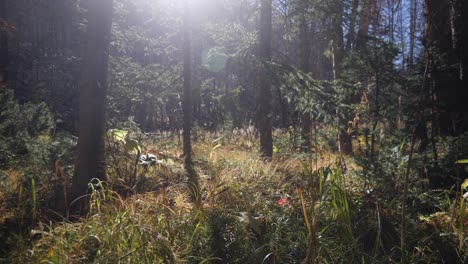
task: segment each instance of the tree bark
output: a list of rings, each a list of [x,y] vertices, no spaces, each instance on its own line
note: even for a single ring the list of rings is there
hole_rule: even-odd
[[[341,78],[342,71],[341,66],[343,60],[344,54],[344,45],[342,21],[343,11],[344,13],[343,4],[341,1],[336,1],[336,5],[333,11],[333,22],[332,49],[332,53],[333,77],[335,81]],[[343,121],[339,114],[338,117],[338,136],[339,152],[345,155],[349,155],[353,153],[351,136],[348,132],[348,126],[349,120],[345,119]]]
[[[261,145],[260,150],[262,156],[270,159],[273,155],[272,140],[272,124],[271,101],[272,97],[271,92],[271,87],[269,65],[271,58],[271,47],[272,25],[272,0],[261,0],[260,21],[260,30],[259,53],[259,57],[263,65],[259,75],[259,91],[257,101],[256,117],[258,129],[260,134],[260,141]]]
[[[411,72],[413,68],[414,60],[415,38],[416,31],[417,11],[417,0],[411,0],[411,6],[410,11],[411,9],[410,16],[410,45],[409,49],[408,68],[410,72]]]
[[[80,197],[88,192],[88,183],[95,178],[101,180],[105,180],[104,153],[104,139],[106,98],[109,45],[111,33],[112,15],[112,0],[89,1],[87,40],[82,67],[82,72],[80,85],[79,112],[79,124],[78,157],[75,172],[72,181],[72,185],[71,194],[73,199]]]
[[[0,85],[6,84],[8,79],[7,77],[9,61],[8,40],[9,39],[8,35],[11,33],[9,27],[8,22],[6,18],[7,12],[6,0],[0,0]]]
[[[468,99],[468,92],[466,88],[467,83],[463,72],[467,70],[462,66],[466,64],[467,56],[465,51],[467,46],[466,36],[467,30],[466,26],[468,22],[462,17],[466,14],[467,4],[463,1],[457,0],[453,1],[445,0],[424,0],[425,32],[424,46],[433,62],[430,70],[435,92],[437,108],[439,111],[439,123],[437,125],[441,134],[448,135],[459,135],[468,130],[468,113],[466,110],[466,102]]]
[[[373,9],[374,5],[373,1],[376,1],[374,0],[364,0],[361,4],[363,6],[359,16],[360,18],[358,33],[356,40],[356,48],[360,49],[364,48],[368,40],[369,36],[369,30],[374,10]]]
[[[353,0],[352,5],[351,15],[350,19],[349,28],[347,36],[346,49],[347,51],[351,50],[355,40],[355,31],[357,15],[357,11],[359,4],[359,0]]]
[[[193,192],[192,197],[197,207],[200,206],[199,185],[198,177],[193,167],[192,158],[191,127],[192,129],[192,68],[192,54],[191,50],[192,46],[191,39],[192,41],[191,32],[191,16],[188,1],[186,1],[184,9],[183,28],[183,85],[184,89],[183,94],[183,136],[182,134],[183,142],[183,148],[185,167]]]
[[[301,71],[307,74],[310,70],[310,65],[309,61],[310,53],[309,30],[307,17],[308,17],[309,0],[301,0],[299,8],[300,15],[299,16],[299,30],[300,48],[299,46],[300,54],[300,67]],[[309,152],[311,144],[310,140],[311,128],[311,118],[309,113],[301,113],[301,122],[302,128],[301,132],[302,142],[301,147],[303,152]]]
[[[184,86],[183,95],[183,151],[185,159],[185,164],[189,166],[192,162],[192,156],[191,133],[192,112],[191,105],[192,107],[191,80],[192,76],[191,71],[191,39],[190,32],[189,11],[189,7],[187,2],[185,8],[183,22],[183,88]]]

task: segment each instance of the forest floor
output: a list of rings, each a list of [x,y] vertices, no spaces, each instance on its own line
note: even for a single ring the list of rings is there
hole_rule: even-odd
[[[78,221],[48,221],[47,196],[43,192],[55,188],[42,186],[40,194],[33,190],[29,199],[32,204],[14,208],[2,206],[2,227],[14,217],[29,224],[14,233],[4,231],[4,244],[8,251],[0,262],[11,263],[300,263],[305,259],[311,263],[396,263],[400,261],[400,196],[398,183],[381,185],[380,181],[365,177],[365,168],[353,157],[346,157],[324,150],[310,154],[302,154],[288,150],[294,142],[276,142],[280,147],[271,162],[259,158],[255,141],[242,137],[227,141],[221,137],[205,136],[193,144],[194,166],[200,182],[200,188],[197,192],[188,182],[182,162],[179,142],[173,139],[163,141],[157,138],[140,140],[142,154],[153,154],[157,157],[151,164],[137,165],[134,154],[123,144],[109,144],[113,149],[108,162],[109,185],[102,185],[91,193],[89,213]],[[448,194],[418,193],[420,198],[409,196],[412,204],[407,216],[408,228],[407,254],[412,262],[436,263],[443,258],[451,263],[461,263],[467,254],[462,250],[466,241],[463,229],[465,211],[458,211]]]

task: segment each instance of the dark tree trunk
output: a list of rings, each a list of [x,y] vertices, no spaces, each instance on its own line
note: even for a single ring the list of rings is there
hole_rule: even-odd
[[[8,22],[6,18],[7,13],[6,6],[6,0],[0,0],[0,85],[5,84],[5,86],[8,79],[7,76],[9,61],[9,55],[8,44],[9,34],[12,34],[11,30],[10,30]]]
[[[300,48],[299,46],[300,54],[300,65],[301,71],[305,73],[309,73],[310,69],[309,56],[310,58],[310,46],[309,37],[308,16],[307,12],[309,5],[309,0],[301,0],[299,9],[300,15],[299,28]],[[309,113],[302,113],[301,118],[301,123],[302,129],[301,133],[302,139],[302,151],[309,152],[311,144],[310,140],[311,128],[311,118]]]
[[[93,178],[105,180],[104,153],[104,139],[106,98],[107,80],[109,45],[111,32],[112,14],[112,0],[89,1],[87,40],[86,47],[83,60],[80,87],[80,96],[78,153],[78,157],[75,172],[72,181],[71,193],[73,199],[80,197],[88,192],[88,184]]]
[[[191,133],[192,111],[192,101],[191,80],[192,76],[191,71],[191,41],[190,30],[189,13],[189,9],[188,4],[186,4],[184,13],[183,24],[183,85],[184,89],[183,94],[183,151],[185,159],[185,164],[189,166],[192,162],[192,156]]]
[[[410,15],[410,45],[409,50],[408,67],[410,71],[412,71],[414,62],[414,58],[415,40],[416,29],[417,13],[417,5],[418,1],[416,0],[411,0]]]
[[[355,30],[357,15],[357,11],[359,4],[359,0],[353,0],[352,3],[352,7],[350,20],[348,33],[347,36],[346,49],[347,51],[351,50],[355,40]]]
[[[362,4],[362,9],[359,16],[360,18],[358,33],[356,39],[356,48],[360,49],[364,48],[369,38],[369,30],[371,21],[373,16],[373,12],[375,12],[374,8],[374,3],[372,3],[376,0],[364,0]]]
[[[437,124],[441,133],[447,135],[458,135],[468,130],[468,113],[466,110],[466,103],[468,99],[468,89],[466,89],[466,79],[463,72],[467,72],[462,65],[466,65],[467,57],[464,51],[466,48],[466,26],[468,22],[463,16],[466,16],[466,1],[434,0],[425,0],[424,5],[425,27],[425,34],[424,45],[430,57],[433,61],[430,71],[432,80],[434,83],[434,91],[437,99],[436,103],[439,114],[439,124]]]
[[[332,57],[333,75],[334,81],[341,78],[342,72],[341,65],[343,60],[344,54],[344,46],[342,22],[342,18],[344,10],[343,8],[343,4],[341,1],[337,1],[334,10],[333,20],[332,51],[333,56]],[[349,120],[341,118],[341,115],[338,115],[338,138],[339,150],[341,154],[348,155],[352,154],[353,152],[351,136],[348,132],[348,126]]]
[[[183,29],[183,84],[184,88],[183,95],[183,148],[185,167],[191,186],[193,189],[193,199],[199,207],[200,197],[198,194],[199,190],[199,186],[198,177],[193,168],[192,159],[192,146],[191,139],[192,117],[192,73],[191,69],[192,65],[191,58],[192,60],[191,47],[191,28],[190,23],[191,23],[189,7],[187,1],[184,8]]]
[[[259,91],[257,100],[258,104],[257,103],[256,117],[258,129],[260,133],[260,140],[261,146],[260,151],[262,156],[269,158],[273,157],[272,138],[272,124],[271,101],[272,97],[271,92],[271,83],[270,78],[269,63],[271,59],[271,46],[272,24],[272,0],[261,0],[260,23],[260,34],[259,53],[259,57],[263,65],[259,78]]]

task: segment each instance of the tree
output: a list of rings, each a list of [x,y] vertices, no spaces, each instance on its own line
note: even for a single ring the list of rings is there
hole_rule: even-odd
[[[82,64],[82,69],[80,85],[79,112],[79,124],[78,157],[74,175],[72,181],[71,194],[73,198],[77,198],[87,193],[88,189],[88,184],[93,178],[105,180],[104,155],[104,139],[106,98],[109,45],[111,35],[112,13],[112,0],[89,1],[87,36],[86,47]]]
[[[465,1],[433,0],[424,0],[425,32],[424,46],[430,60],[432,61],[430,71],[430,80],[433,85],[439,117],[439,124],[435,124],[439,129],[441,134],[446,134],[459,135],[468,130],[468,115],[465,104],[468,99],[468,93],[466,87],[466,78],[465,78],[467,58],[466,51],[467,44],[466,43],[466,18],[462,19],[463,15],[467,13],[462,11],[467,9]]]
[[[192,117],[192,73],[191,69],[192,65],[191,42],[191,15],[189,10],[190,6],[187,0],[184,7],[183,30],[183,88],[184,86],[183,95],[183,148],[185,167],[189,179],[189,183],[192,185],[194,198],[197,206],[199,206],[200,198],[197,194],[199,188],[198,177],[193,167],[192,160],[192,148],[191,139]]]
[[[408,67],[411,72],[413,69],[414,59],[415,41],[417,18],[418,20],[417,14],[418,8],[417,10],[418,5],[418,1],[416,0],[411,0],[410,13],[410,36],[409,34],[410,42],[408,63]]]
[[[269,66],[271,58],[271,48],[272,26],[272,0],[262,0],[260,9],[260,29],[259,52],[259,57],[263,66],[261,69],[259,76],[259,90],[257,100],[256,119],[258,128],[260,135],[260,140],[261,146],[260,151],[262,156],[269,158],[273,157],[272,136],[272,124],[271,101],[272,97],[271,92],[271,86]]]
[[[299,13],[300,11],[299,20],[299,37],[300,45],[299,43],[300,57],[300,68],[305,74],[309,73],[310,69],[310,65],[309,61],[310,55],[309,31],[308,20],[307,21],[308,16],[309,2],[308,0],[301,0],[299,6]],[[310,148],[311,118],[309,113],[303,113],[301,117],[302,131],[302,151],[308,152]]]
[[[359,26],[355,44],[356,48],[362,50],[365,46],[369,38],[369,31],[370,25],[374,17],[374,16],[378,16],[374,13],[377,12],[375,5],[376,5],[376,0],[365,0],[361,3],[362,9],[359,16],[360,18]]]
[[[343,14],[344,10],[342,1],[334,1],[334,5],[333,5],[331,10],[332,26],[331,38],[332,42],[331,47],[332,52],[333,80],[335,81],[341,78],[342,72],[341,65],[343,60],[344,54],[343,26],[342,28],[343,20]],[[348,155],[353,153],[352,142],[351,136],[348,132],[348,126],[349,120],[342,117],[342,113],[339,113],[340,110],[337,110],[338,128],[338,145],[340,153],[343,154]]]
[[[6,1],[4,0],[0,0],[0,86],[2,83],[6,83],[7,79],[7,71],[9,60],[8,55],[8,37],[10,29],[10,25],[9,27],[7,20],[6,22]]]
[[[189,8],[188,1],[186,1],[184,9],[183,28],[183,88],[184,86],[183,95],[183,150],[185,161],[186,166],[192,164],[192,156],[191,133],[192,111],[192,92],[191,81],[192,76],[191,71],[191,42],[190,29]]]
[[[350,16],[349,28],[347,36],[346,49],[348,51],[350,51],[355,39],[355,30],[357,15],[358,12],[357,12],[359,4],[359,0],[352,0],[352,8]]]

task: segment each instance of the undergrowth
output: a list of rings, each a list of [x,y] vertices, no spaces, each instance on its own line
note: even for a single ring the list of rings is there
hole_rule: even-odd
[[[72,222],[65,219],[52,221],[45,209],[47,205],[40,202],[48,195],[53,196],[53,184],[46,181],[34,182],[8,171],[10,179],[24,179],[14,184],[17,191],[1,191],[2,199],[22,202],[8,207],[2,204],[3,219],[22,227],[17,232],[8,235],[4,243],[11,245],[1,260],[7,263],[329,263],[396,263],[400,262],[399,237],[399,202],[401,167],[406,163],[403,147],[381,152],[382,165],[378,168],[364,168],[358,158],[344,158],[318,148],[312,155],[299,154],[284,142],[291,140],[290,135],[276,134],[276,141],[281,150],[271,162],[263,161],[251,147],[258,143],[252,138],[225,141],[220,134],[201,137],[194,146],[195,168],[200,178],[201,207],[194,206],[191,200],[192,191],[183,169],[177,138],[167,134],[144,135],[135,130],[120,141],[111,137],[108,142],[108,184],[94,183],[101,187],[92,190],[88,215]],[[466,206],[461,197],[442,190],[435,194],[419,183],[417,173],[413,173],[410,199],[412,209],[406,218],[410,240],[406,249],[413,263],[462,263],[467,260],[466,245]],[[32,212],[33,218],[25,225],[18,224],[18,210]],[[142,154],[155,154],[155,163],[141,163],[138,158]],[[139,146],[128,144],[130,137]],[[22,189],[27,191],[27,195],[17,193]]]

